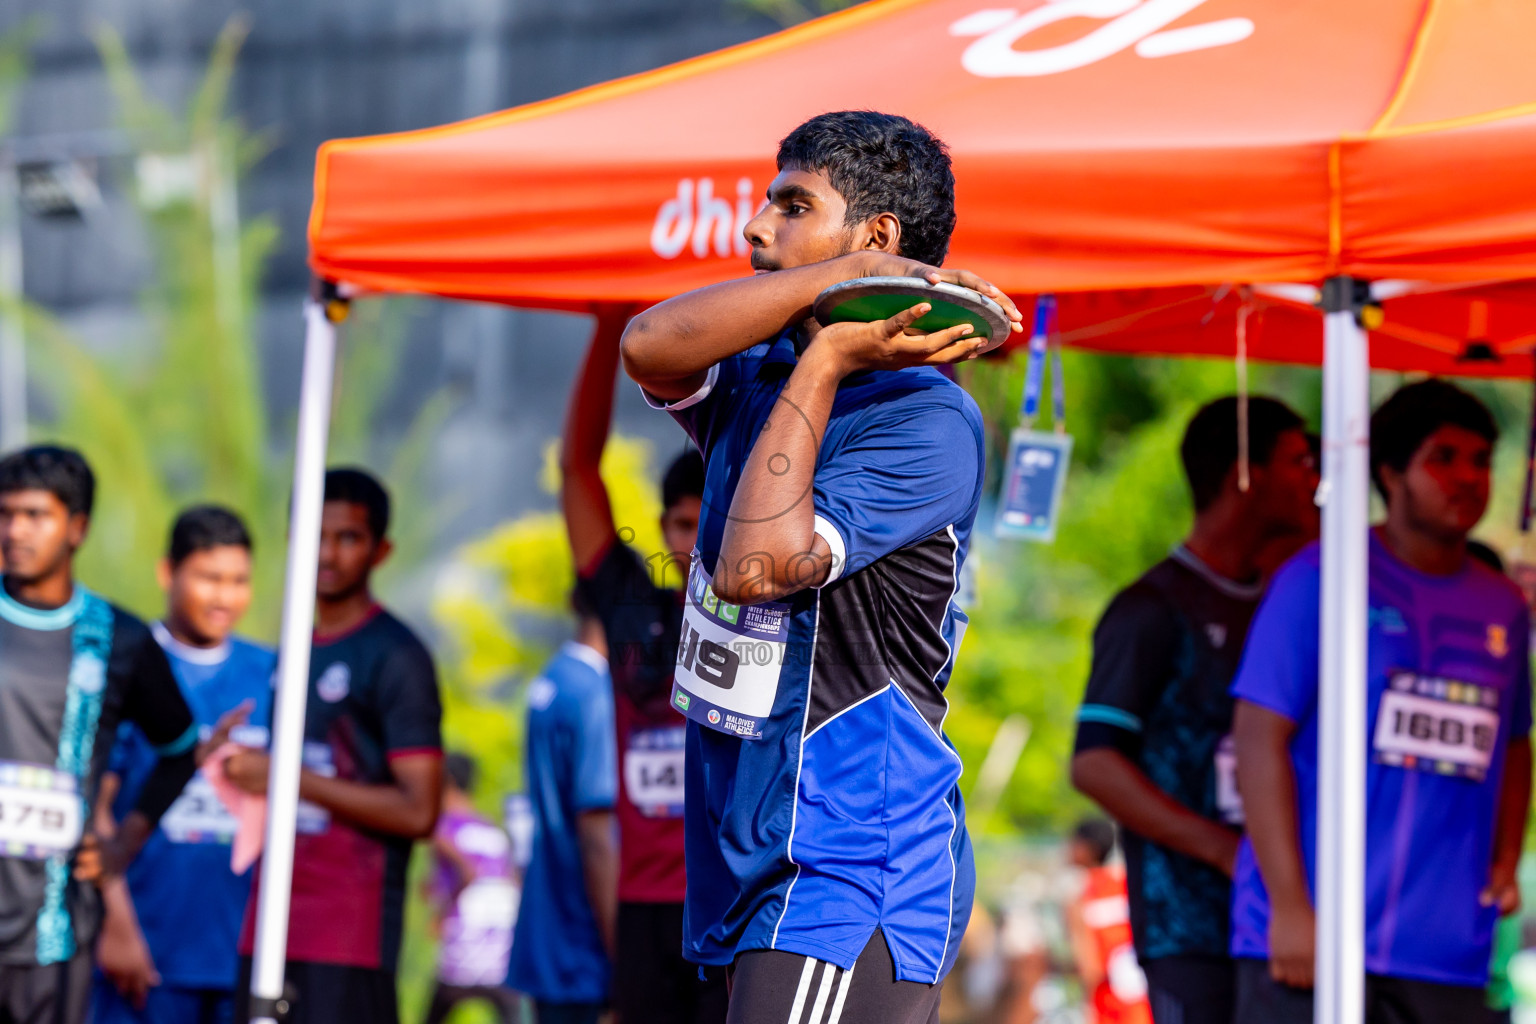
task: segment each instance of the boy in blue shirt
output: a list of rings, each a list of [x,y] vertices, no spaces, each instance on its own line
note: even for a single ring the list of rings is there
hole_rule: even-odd
[[[237,875],[231,871],[231,845],[236,823],[204,777],[198,774],[169,809],[124,878],[107,883],[104,893],[108,913],[98,948],[99,973],[94,996],[95,1024],[222,1024],[230,1019],[237,968],[236,945],[250,884],[250,871]],[[151,627],[202,732],[199,754],[208,753],[232,731],[239,741],[265,746],[275,655],[269,650],[231,634],[251,601],[251,537],[239,517],[227,509],[203,505],[183,512],[172,527],[168,552],[158,568],[167,599],[166,617]],[[97,807],[107,829],[129,809],[156,757],[139,728],[125,723],[120,729]]]
[[[1494,923],[1520,903],[1516,878],[1531,787],[1529,618],[1521,593],[1506,577],[1467,555],[1467,536],[1486,510],[1496,426],[1486,408],[1472,395],[1438,379],[1402,387],[1377,410],[1371,422],[1371,468],[1388,513],[1369,538],[1368,728],[1371,747],[1366,772],[1366,1019],[1406,1024],[1482,1019]],[[1312,1021],[1315,920],[1312,903],[1317,829],[1320,557],[1314,544],[1281,569],[1254,621],[1234,690],[1234,737],[1249,834],[1240,848],[1233,887],[1232,952],[1239,960],[1237,1021],[1281,1024]]]
[[[581,613],[579,631],[528,686],[525,778],[534,821],[533,847],[514,935],[508,985],[533,999],[537,1024],[596,1024],[609,1000],[617,915],[618,836],[614,810],[617,788],[613,698],[604,628],[594,616]]]

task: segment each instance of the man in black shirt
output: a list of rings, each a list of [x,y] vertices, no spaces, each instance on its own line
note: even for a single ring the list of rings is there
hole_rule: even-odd
[[[84,1019],[91,977],[90,954],[101,919],[101,898],[94,881],[122,872],[193,773],[197,729],[163,652],[145,624],[76,583],[71,561],[87,536],[94,497],[94,476],[82,456],[69,449],[39,446],[0,459],[0,549],[6,569],[0,589],[0,1024],[26,1024],[42,1020],[72,1024]],[[120,721],[134,721],[161,757],[115,836],[99,841],[84,830]]]
[[[1195,523],[1182,545],[1114,598],[1095,631],[1091,674],[1081,707],[1072,770],[1073,784],[1118,821],[1124,831],[1133,939],[1148,980],[1154,1018],[1161,1024],[1230,1024],[1236,979],[1228,949],[1230,882],[1242,821],[1229,736],[1233,706],[1228,691],[1263,584],[1258,565],[1288,538],[1303,543],[1315,533],[1317,471],[1304,424],[1293,411],[1273,399],[1253,398],[1249,405],[1247,480],[1239,463],[1238,400],[1226,397],[1206,405],[1191,419],[1180,450],[1195,509]]]

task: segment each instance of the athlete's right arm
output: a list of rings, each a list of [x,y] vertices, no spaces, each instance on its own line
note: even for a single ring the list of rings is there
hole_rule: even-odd
[[[562,439],[560,463],[562,478],[561,507],[575,566],[579,572],[590,570],[615,538],[615,526],[608,492],[600,474],[600,463],[610,430],[620,339],[627,321],[628,309],[613,306],[598,312],[596,327],[567,410]]]
[[[811,317],[813,301],[826,287],[856,278],[874,276],[908,276],[960,284],[992,297],[1017,319],[1016,307],[998,288],[969,271],[934,267],[881,251],[862,250],[814,264],[728,281],[689,292],[653,306],[634,317],[624,334],[622,352],[626,372],[650,394],[663,401],[680,401],[700,391],[711,367]]]
[[[616,815],[610,810],[587,810],[576,815],[577,835],[586,893],[606,952],[611,963],[615,956],[616,942],[617,886],[619,867]]]
[[[1277,982],[1299,988],[1312,987],[1315,951],[1315,920],[1300,843],[1295,776],[1289,747],[1297,725],[1284,715],[1239,698],[1235,710],[1233,735],[1237,756],[1238,787],[1243,797],[1247,830],[1271,904],[1270,943],[1270,973]]]

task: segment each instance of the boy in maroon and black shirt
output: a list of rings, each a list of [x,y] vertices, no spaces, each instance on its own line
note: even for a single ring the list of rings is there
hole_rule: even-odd
[[[441,796],[441,708],[432,657],[408,627],[375,602],[368,583],[372,572],[388,555],[389,499],[380,483],[364,471],[340,468],[326,474],[317,589],[317,622],[311,660],[285,978],[298,994],[289,1024],[398,1024],[395,975],[401,937],[407,865],[413,841],[433,833]],[[266,793],[267,754],[254,750],[237,753],[224,762],[228,777],[248,793]],[[248,1021],[249,976],[261,879],[257,873],[241,937],[242,974],[236,1018]]]

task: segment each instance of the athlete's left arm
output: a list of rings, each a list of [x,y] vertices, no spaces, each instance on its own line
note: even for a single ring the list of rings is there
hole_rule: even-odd
[[[928,334],[906,329],[931,308],[924,302],[883,321],[837,324],[818,330],[800,358],[748,458],[733,498],[711,587],[718,597],[733,604],[750,604],[779,599],[804,589],[822,585],[843,567],[835,564],[831,544],[815,530],[815,508],[812,496],[819,451],[840,382],[852,372],[869,369],[893,369],[957,362],[978,355],[987,340],[970,338],[967,324]]]

